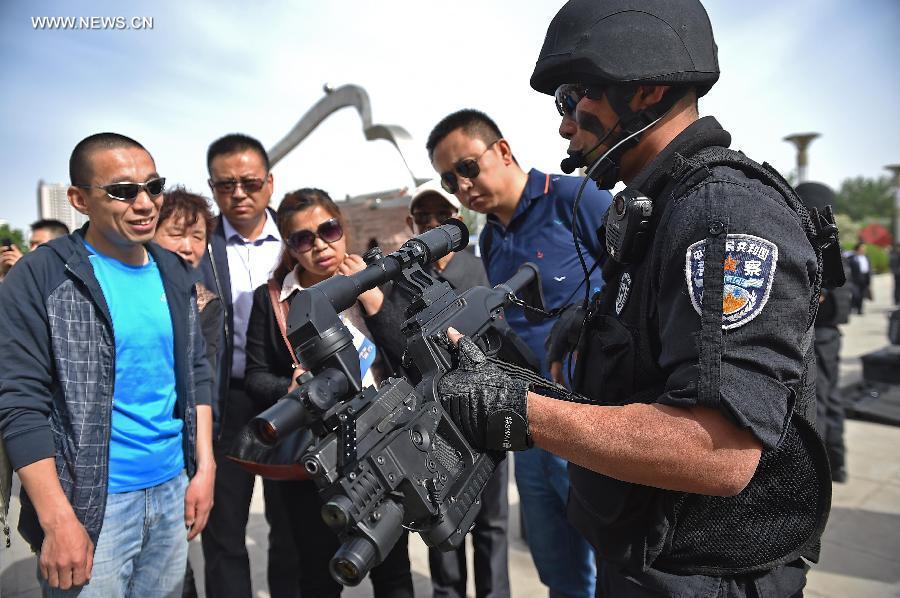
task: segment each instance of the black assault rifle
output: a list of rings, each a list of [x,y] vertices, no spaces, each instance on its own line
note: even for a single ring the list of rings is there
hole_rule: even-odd
[[[367,268],[351,276],[336,276],[300,292],[292,302],[287,323],[287,336],[297,358],[307,371],[298,379],[300,386],[254,419],[249,426],[257,440],[270,446],[301,428],[311,429],[315,440],[300,460],[305,469],[316,482],[324,502],[322,517],[343,543],[330,562],[331,576],[344,585],[357,585],[373,566],[382,562],[405,528],[419,532],[427,545],[446,551],[459,547],[480,509],[480,493],[504,454],[473,450],[443,408],[436,389],[441,376],[453,367],[445,332],[449,325],[476,340],[489,356],[503,348],[503,357],[537,369],[532,351],[509,328],[501,310],[519,294],[533,305],[543,306],[537,267],[527,263],[507,282],[492,289],[476,287],[457,295],[446,282],[438,282],[421,267],[467,245],[469,233],[462,221],[453,220],[408,241],[397,251],[384,257],[376,250],[366,255]],[[361,293],[390,281],[409,304],[402,332],[407,344],[402,360],[405,377],[390,377],[378,388],[362,386],[359,357],[350,333],[337,315],[354,304]]]

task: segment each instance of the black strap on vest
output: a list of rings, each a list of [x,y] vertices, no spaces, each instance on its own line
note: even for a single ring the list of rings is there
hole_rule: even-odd
[[[821,225],[814,224],[811,216],[794,190],[775,169],[767,163],[760,164],[746,157],[743,153],[718,146],[702,149],[690,159],[682,158],[676,161],[672,176],[676,180],[685,181],[688,185],[682,184],[676,186],[682,188],[698,183],[696,176],[698,172],[710,172],[712,168],[719,166],[727,167],[742,171],[749,178],[755,179],[776,190],[782,197],[790,210],[797,214],[802,228],[814,250],[818,263],[812,294],[809,300],[809,313],[808,324],[812,326],[818,307],[818,300],[822,285],[823,261],[823,250],[833,238],[825,233],[833,233],[836,241],[836,231],[827,230],[823,232]]]
[[[787,206],[798,215],[802,227],[815,252],[818,264],[810,298],[808,322],[809,332],[804,339],[811,349],[813,323],[815,318],[822,281],[823,263],[823,248],[837,241],[836,232],[815,223],[790,185],[768,164],[758,164],[740,153],[723,147],[710,147],[700,151],[689,159],[677,155],[671,174],[672,179],[660,199],[681,196],[710,176],[712,168],[719,166],[734,168],[776,190],[784,199]],[[705,247],[701,322],[702,326],[699,347],[700,377],[698,393],[701,404],[716,405],[719,401],[721,360],[723,340],[722,330],[725,244],[730,224],[720,203],[708,196],[705,206],[708,230]],[[805,379],[796,390],[793,412],[807,423],[803,426],[814,430],[814,407],[802,398]],[[815,562],[818,556],[818,539],[828,515],[818,521],[818,533],[814,532],[797,552]],[[809,442],[816,442],[815,432],[803,431]],[[826,493],[823,504],[830,504],[830,483]],[[711,572],[722,573],[727,571],[710,568]]]
[[[712,199],[708,196],[706,200],[706,212],[708,216],[708,235],[705,248],[701,323],[702,324],[699,347],[700,383],[698,391],[701,403],[707,405],[719,405],[720,375],[723,339],[722,326],[725,246],[728,230],[728,219],[722,212],[721,203]]]
[[[817,268],[809,303],[807,327],[813,326],[819,303],[819,297],[822,286],[824,249],[830,250],[827,257],[831,258],[836,244],[836,230],[823,230],[821,222],[815,223],[794,190],[775,169],[766,163],[760,165],[739,152],[719,146],[702,149],[689,159],[677,156],[671,175],[678,183],[674,186],[673,195],[679,195],[706,179],[711,173],[711,169],[720,166],[736,169],[774,189],[782,196],[788,208],[796,214],[817,258]],[[712,232],[721,225],[727,229],[727,219],[718,214],[719,207],[715,201],[708,201],[707,212],[710,216],[704,271],[704,299],[711,292],[719,291],[715,300],[703,301],[701,357],[701,370],[718,373],[720,358],[707,357],[705,363],[703,345],[708,342],[714,343],[717,351],[721,346],[721,319],[722,315],[721,290],[724,285],[723,274],[724,244],[727,232],[717,235]],[[794,406],[796,412],[814,425],[814,410],[803,397],[799,396]],[[716,239],[721,239],[722,252],[714,256]],[[717,314],[707,313],[708,309],[715,308]],[[713,368],[704,370],[705,365]],[[720,326],[712,326],[715,321]]]

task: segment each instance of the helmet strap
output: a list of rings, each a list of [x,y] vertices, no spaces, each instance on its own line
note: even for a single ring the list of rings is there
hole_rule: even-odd
[[[600,189],[611,189],[618,182],[621,157],[630,149],[638,145],[644,133],[674,106],[686,94],[687,88],[670,88],[659,102],[642,110],[634,111],[629,105],[638,89],[638,85],[611,85],[606,92],[607,101],[620,119],[613,129],[619,128],[618,134],[611,138],[609,144],[615,148],[605,154],[590,170],[592,179],[596,181]]]

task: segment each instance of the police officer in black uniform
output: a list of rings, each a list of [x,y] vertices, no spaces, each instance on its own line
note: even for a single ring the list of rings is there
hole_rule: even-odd
[[[588,175],[606,189],[623,180],[628,187],[617,195],[601,232],[611,257],[604,269],[606,287],[590,303],[579,345],[573,392],[484,356],[474,342],[450,329],[450,339],[457,343],[458,367],[443,378],[438,388],[449,412],[476,447],[519,449],[535,444],[570,460],[569,517],[598,552],[598,596],[801,596],[809,561],[814,561],[830,505],[830,480],[824,448],[814,430],[813,326],[823,274],[833,270],[821,257],[839,255],[833,228],[824,215],[812,218],[788,184],[775,171],[729,149],[730,136],[712,117],[698,118],[697,101],[719,78],[716,48],[707,14],[698,0],[569,0],[552,21],[530,82],[537,91],[555,95],[570,153],[562,168],[587,167]]]
[[[841,341],[841,333],[837,325],[848,322],[852,293],[847,287],[821,290],[819,307],[814,324],[815,332],[814,344],[817,364],[816,389],[816,420],[817,428],[826,446],[833,482],[845,483],[847,479],[844,438],[843,434],[845,414],[844,401],[838,388]],[[824,184],[816,182],[803,182],[795,188],[807,209],[815,208],[820,211],[833,204],[835,199],[835,192]]]

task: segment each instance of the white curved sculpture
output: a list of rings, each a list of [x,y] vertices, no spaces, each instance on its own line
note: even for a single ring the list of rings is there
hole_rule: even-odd
[[[350,84],[334,89],[327,85],[324,86],[325,96],[309,109],[285,137],[268,150],[271,165],[273,166],[304,140],[320,124],[333,113],[343,108],[354,107],[361,117],[365,139],[369,141],[386,140],[396,148],[406,168],[414,182],[414,186],[418,186],[431,177],[419,177],[412,169],[407,157],[413,149],[411,135],[400,125],[390,125],[372,124],[371,108],[368,95],[364,88]]]

